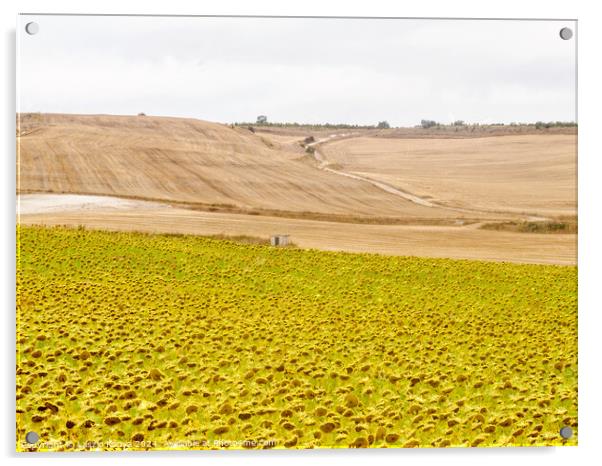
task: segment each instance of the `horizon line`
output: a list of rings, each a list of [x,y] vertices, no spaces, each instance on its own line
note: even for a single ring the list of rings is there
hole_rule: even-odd
[[[126,114],[102,113],[81,113],[59,112],[26,111],[21,112],[17,111],[15,115],[32,114],[86,116],[144,117],[191,119],[219,124],[232,125],[281,126],[331,126],[372,127],[376,128],[379,122],[388,122],[388,120],[382,120],[373,124],[354,123],[342,122],[330,122],[318,123],[314,122],[278,121],[268,121],[264,123],[259,123],[251,121],[223,121],[211,120],[198,117],[186,116],[149,114],[145,112]],[[486,126],[535,125],[539,123],[548,124],[564,124],[578,126],[577,120],[552,120],[522,121],[500,121],[488,123],[480,122],[471,122],[459,119],[448,122],[437,121],[424,118],[419,122],[413,125],[392,125],[388,128],[379,128],[382,129],[405,128],[413,128],[422,126],[422,121],[434,122],[434,126]],[[462,124],[453,125],[454,123],[462,121]]]

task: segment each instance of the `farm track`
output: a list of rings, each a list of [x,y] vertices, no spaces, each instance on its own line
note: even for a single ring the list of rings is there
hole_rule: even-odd
[[[386,192],[400,197],[411,202],[421,206],[446,210],[459,213],[464,213],[476,215],[504,214],[516,216],[516,212],[491,211],[479,209],[473,209],[449,206],[433,202],[414,194],[401,189],[391,184],[362,175],[356,173],[339,170],[329,167],[329,162],[324,155],[318,148],[322,145],[342,139],[342,138],[325,138],[306,145],[314,149],[313,155],[317,163],[318,169],[326,171],[342,176],[366,182]],[[553,219],[547,217],[525,214],[523,220],[530,221],[549,221]],[[349,135],[345,134],[343,139],[349,139]]]
[[[329,163],[324,156],[318,149],[322,144],[326,144],[327,142],[340,139],[325,138],[312,143],[307,144],[308,147],[314,148],[313,155],[317,163],[319,169],[342,176],[366,182],[388,193],[392,194],[419,205],[427,207],[434,207],[434,204],[424,199],[410,193],[408,193],[388,184],[374,180],[370,178],[351,173],[333,169],[329,167]],[[347,133],[343,137],[347,138]]]
[[[456,209],[460,212],[485,214],[491,212],[522,216],[523,220],[536,221],[577,215],[576,137],[566,134],[550,135],[509,136],[474,139],[388,139],[360,135],[354,138],[325,141],[319,149],[322,167],[327,162],[331,168],[389,185],[418,197],[444,209]]]

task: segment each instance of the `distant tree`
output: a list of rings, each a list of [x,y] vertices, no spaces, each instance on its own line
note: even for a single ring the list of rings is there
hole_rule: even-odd
[[[139,115],[137,116],[145,116],[147,115],[143,112],[141,112],[137,114]]]
[[[390,128],[390,124],[386,121],[382,121],[378,122],[377,128],[382,129],[386,129]]]
[[[267,116],[265,115],[259,115],[257,118],[256,123],[259,124],[263,124],[267,123]]]
[[[453,126],[464,126],[465,124],[463,120],[457,120],[453,122]]]
[[[432,120],[423,120],[425,119],[421,120],[421,124],[422,128],[427,129],[436,126],[438,126],[438,124],[436,121]]]

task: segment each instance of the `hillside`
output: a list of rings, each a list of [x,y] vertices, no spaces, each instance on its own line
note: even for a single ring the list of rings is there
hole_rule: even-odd
[[[241,208],[348,215],[417,218],[436,218],[456,216],[454,212],[423,207],[390,194],[368,183],[318,170],[304,159],[304,154],[292,149],[292,144],[269,140],[244,128],[231,128],[225,125],[192,119],[140,116],[37,114],[23,114],[20,119],[18,139],[19,157],[18,192],[71,193],[107,195]]]
[[[338,140],[323,146],[323,153],[327,159],[344,171],[383,181],[391,185],[400,187],[437,204],[481,211],[513,212],[518,213],[525,212],[535,215],[550,217],[577,216],[577,140],[575,135],[565,134],[539,134],[535,135],[512,135],[475,138],[451,139],[411,139],[360,137]]]
[[[576,263],[576,234],[536,234],[520,230],[521,222],[539,222],[571,227],[565,231],[576,232],[576,181],[575,136],[566,134],[528,135],[462,139],[409,139],[372,137],[366,134],[344,133],[314,134],[313,157],[300,146],[303,134],[269,133],[190,119],[138,116],[23,114],[20,121],[18,187],[19,197],[19,220],[20,224],[71,225],[102,229],[210,235],[248,235],[266,239],[274,233],[288,233],[299,247],[342,251],[555,264]]]

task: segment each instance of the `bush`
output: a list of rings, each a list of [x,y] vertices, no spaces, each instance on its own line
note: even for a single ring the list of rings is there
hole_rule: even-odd
[[[505,222],[486,223],[481,226],[481,229],[503,231],[511,231],[525,233],[577,233],[578,227],[576,221],[509,221]]]
[[[539,121],[535,123],[536,130],[537,129],[544,129],[542,128],[548,129],[554,127],[576,127],[578,123],[572,122],[564,122],[560,121],[552,122],[547,122]]]
[[[421,120],[421,124],[422,128],[427,129],[439,125],[436,121],[432,120],[423,120],[425,119]]]

